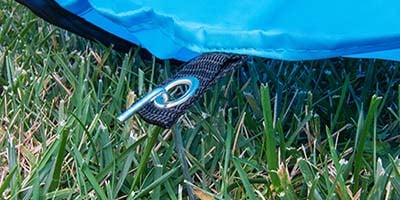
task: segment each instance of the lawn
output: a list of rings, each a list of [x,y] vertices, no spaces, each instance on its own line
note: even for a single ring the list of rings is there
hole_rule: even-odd
[[[117,123],[116,116],[133,102],[182,68],[183,63],[145,56],[140,48],[132,49],[130,53],[120,53],[109,47],[90,41],[53,26],[38,18],[27,9],[10,0],[0,0],[0,198],[11,199],[187,199],[186,187],[190,186],[198,198],[205,199],[400,199],[400,185],[399,135],[400,127],[400,63],[391,61],[343,58],[297,62],[291,62],[253,57],[241,68],[221,79],[170,129],[164,129],[148,124],[136,115],[123,124]],[[176,148],[180,141],[183,146],[192,182],[185,181],[179,152]]]

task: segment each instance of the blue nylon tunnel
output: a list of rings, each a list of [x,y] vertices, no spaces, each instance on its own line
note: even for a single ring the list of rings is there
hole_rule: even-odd
[[[31,8],[36,14],[52,23],[83,36],[107,44],[113,44],[117,50],[126,50],[133,45],[138,45],[146,49],[157,57],[163,59],[171,58],[186,61],[203,53],[210,52],[226,52],[286,60],[304,60],[328,58],[342,56],[364,58],[376,58],[394,60],[400,60],[400,2],[396,0],[379,1],[371,0],[363,0],[347,1],[343,0],[329,1],[309,0],[273,1],[269,0],[251,1],[233,0],[228,2],[219,0],[186,1],[180,0],[167,1],[157,0],[144,0],[140,1],[122,0],[111,1],[101,0],[35,0],[31,1],[23,0],[17,0],[21,3]]]

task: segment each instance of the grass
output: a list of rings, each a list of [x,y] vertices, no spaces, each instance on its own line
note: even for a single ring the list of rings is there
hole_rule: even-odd
[[[197,197],[204,199],[400,199],[399,143],[400,117],[400,64],[391,61],[339,58],[325,60],[301,62],[288,62],[258,58],[253,58],[242,68],[224,78],[208,91],[172,129],[166,130],[149,125],[136,116],[123,125],[117,123],[115,118],[127,105],[176,72],[181,66],[165,61],[142,57],[138,48],[126,55],[59,29],[39,19],[26,9],[12,1],[1,0],[0,8],[0,198],[13,199],[174,199],[188,198],[184,186],[191,184]],[[175,132],[181,133],[193,183],[185,182],[176,148]]]

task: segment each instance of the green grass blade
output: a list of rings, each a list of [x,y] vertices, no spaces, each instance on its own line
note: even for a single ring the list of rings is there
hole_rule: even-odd
[[[51,192],[47,193],[45,198],[48,199],[70,199],[72,198],[68,198],[74,193],[74,190],[72,189],[60,189],[62,190],[58,190]]]
[[[33,182],[32,192],[33,196],[32,199],[35,200],[40,200],[40,194],[41,196],[40,188],[41,190],[40,185],[39,174],[38,170],[33,173],[33,178],[32,176]],[[1,195],[1,191],[0,193]]]
[[[156,143],[158,136],[163,130],[163,128],[157,126],[153,126],[152,130],[150,131],[150,135],[147,142],[139,164],[137,171],[136,171],[134,179],[132,183],[131,188],[130,194],[133,194],[133,192],[138,184],[143,172],[146,167],[151,151],[153,148],[155,143]]]
[[[359,189],[360,175],[362,164],[361,160],[362,160],[365,143],[367,139],[367,137],[370,132],[372,127],[377,125],[373,123],[373,119],[379,105],[382,99],[381,97],[378,97],[374,95],[371,100],[367,115],[360,134],[358,137],[357,145],[355,148],[354,164],[354,168],[353,172],[354,178],[353,192],[358,190]]]
[[[301,158],[297,162],[302,175],[303,176],[306,183],[308,186],[314,179],[314,174],[312,170],[311,171],[310,163],[308,163],[305,159]]]
[[[14,167],[9,173],[2,183],[1,182],[0,189],[0,194],[4,194],[3,193],[9,186],[11,186],[10,184],[12,179],[13,179],[14,176],[16,171],[17,171],[17,167]]]
[[[245,187],[247,197],[249,198],[247,199],[253,200],[257,199],[253,189],[251,185],[249,180],[248,179],[247,173],[244,171],[239,162],[234,156],[232,161],[234,165],[236,170],[238,171],[240,178],[241,182],[242,182],[244,187]]]
[[[400,85],[399,83],[398,88],[397,93],[398,91],[397,99],[398,97],[397,101],[398,111],[397,116],[399,117],[398,121],[400,121]]]
[[[387,183],[389,179],[388,174],[390,174],[391,169],[388,173],[385,169],[382,164],[381,158],[380,160],[378,157],[377,166],[377,172],[374,172],[379,175],[376,177],[374,185],[371,190],[370,190],[368,195],[368,199],[384,199],[384,196],[383,196],[387,186]]]
[[[85,176],[92,187],[96,192],[97,196],[98,194],[99,199],[104,200],[108,199],[105,193],[102,188],[99,184],[95,177],[90,170],[88,166],[85,162],[84,159],[81,154],[75,146],[73,146],[73,150],[75,158],[75,160],[77,163],[80,169]]]
[[[13,185],[19,185],[16,187],[11,187],[11,193],[12,197],[16,193],[20,186],[19,176],[18,171],[20,170],[19,168],[18,161],[17,150],[14,143],[12,138],[11,135],[8,135],[8,144],[7,148],[8,158],[8,168],[11,169],[16,170],[16,172],[12,173],[15,175],[11,176],[10,184]]]
[[[72,132],[68,129],[64,129],[61,133],[58,147],[57,152],[56,158],[53,169],[52,170],[50,174],[51,183],[50,184],[48,190],[50,192],[54,191],[58,186],[60,181],[60,178],[62,170],[62,165],[64,160],[65,150],[67,142],[68,134],[70,134]]]
[[[125,162],[119,175],[119,179],[116,186],[115,185],[114,192],[115,198],[120,190],[129,172],[130,168],[131,165],[134,158],[134,154],[132,153],[126,157],[126,158]],[[120,162],[112,162],[115,163],[122,163]]]
[[[232,117],[232,112],[231,108],[228,112],[228,119],[226,136],[225,143],[225,153],[223,169],[222,180],[222,184],[221,186],[224,199],[228,199],[231,198],[229,194],[227,189],[229,184],[229,179],[228,174],[229,166],[231,159],[232,138],[233,136]]]
[[[189,182],[190,184],[192,181],[192,179],[189,172],[189,168],[186,159],[183,142],[181,131],[181,127],[179,125],[175,125],[173,128],[173,130],[175,133],[174,138],[176,150],[181,164],[182,173],[185,181]],[[186,188],[189,199],[194,199],[193,189],[191,185],[187,183]]]
[[[346,190],[346,186],[342,175],[343,169],[342,165],[340,163],[339,157],[337,154],[336,150],[330,129],[327,126],[326,129],[327,137],[329,148],[336,172],[337,175],[334,177],[334,181],[329,191],[328,195],[328,199],[332,198],[335,190],[336,190],[336,187],[339,187],[340,191],[341,194],[343,199],[350,199]]]
[[[146,137],[142,137],[138,139],[132,144],[116,158],[109,164],[106,166],[97,174],[96,178],[99,182],[101,180],[110,173],[115,165],[115,163],[121,163],[125,160],[129,159],[128,157],[133,154],[135,149],[141,144],[145,141]]]
[[[333,131],[335,131],[335,127],[336,125],[341,112],[342,112],[343,105],[347,92],[349,84],[349,76],[346,76],[346,78],[344,84],[343,84],[341,93],[339,101],[334,117],[333,121],[332,121],[330,129]]]
[[[261,102],[263,113],[264,119],[263,123],[264,127],[264,140],[263,144],[264,146],[264,150],[266,157],[270,177],[273,184],[275,188],[279,188],[280,182],[276,172],[278,169],[279,164],[278,163],[278,155],[276,147],[275,135],[275,131],[273,127],[271,103],[269,89],[268,85],[262,85],[260,91],[261,89]]]
[[[153,176],[157,178],[162,176],[164,171],[164,167],[162,167],[160,159],[158,155],[153,151],[152,150],[151,156],[155,166],[157,166],[154,170],[152,174]],[[160,199],[161,197],[161,186],[165,184],[159,184],[153,189],[150,195],[151,197],[151,199]],[[166,182],[165,182],[165,183],[169,184]]]
[[[398,194],[400,197],[400,175],[399,168],[400,164],[399,163],[399,159],[397,158],[395,159],[391,156],[389,156],[389,158],[391,165],[393,169],[392,171],[392,175],[390,176],[389,177],[390,182],[392,187],[394,188],[394,192]]]
[[[283,190],[278,193],[279,198],[286,199],[290,200],[294,199],[298,199],[298,198],[292,184],[291,180],[290,180],[287,168],[284,167],[286,166],[281,165],[279,170],[278,171],[278,176],[280,179],[280,185],[282,189]]]
[[[157,179],[152,182],[151,184],[144,188],[139,192],[135,194],[132,195],[133,199],[137,199],[140,198],[145,195],[149,193],[151,190],[160,185],[163,183],[177,171],[178,167],[170,170],[161,176]]]

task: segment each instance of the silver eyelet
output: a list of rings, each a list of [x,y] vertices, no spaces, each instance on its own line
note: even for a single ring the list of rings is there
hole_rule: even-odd
[[[184,76],[186,77],[181,77],[167,84],[164,88],[166,92],[158,96],[154,101],[155,106],[159,108],[169,108],[174,107],[181,104],[186,101],[195,94],[196,91],[199,86],[199,80],[196,78],[192,76]],[[182,85],[187,85],[188,87],[187,91],[181,96],[178,98],[171,101],[170,102],[168,92],[173,88],[179,86],[184,86]]]
[[[194,95],[199,86],[199,81],[196,77],[190,76],[185,76],[176,79],[168,83],[164,86],[155,88],[150,92],[134,103],[125,111],[118,116],[117,119],[118,121],[123,122],[130,118],[133,114],[137,112],[144,106],[148,103],[153,101],[156,107],[161,108],[169,108],[174,107],[181,104],[187,100]],[[187,85],[188,87],[187,91],[183,95],[178,98],[171,101],[170,102],[168,92],[173,88],[181,85]]]

